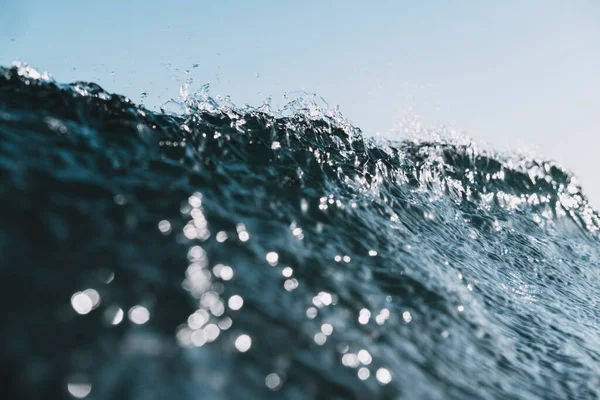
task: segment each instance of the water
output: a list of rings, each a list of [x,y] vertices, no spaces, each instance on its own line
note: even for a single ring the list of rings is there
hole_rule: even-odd
[[[150,112],[91,83],[59,84],[25,65],[0,70],[0,184],[2,300],[2,387],[8,398],[167,399],[467,399],[555,399],[600,397],[599,263],[598,218],[574,178],[554,162],[497,154],[468,142],[445,139],[395,142],[367,138],[338,114],[309,99],[297,99],[277,113],[265,107],[240,109],[211,99],[205,89],[165,106],[165,112]]]

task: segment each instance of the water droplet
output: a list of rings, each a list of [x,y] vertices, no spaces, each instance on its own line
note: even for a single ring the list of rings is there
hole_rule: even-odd
[[[251,338],[247,335],[246,334],[242,334],[236,339],[235,344],[236,349],[241,352],[244,353],[248,351],[251,348],[252,342]]]
[[[281,387],[282,381],[278,374],[276,373],[270,373],[272,374],[267,375],[265,379],[265,384],[269,389],[274,391],[279,389]]]
[[[372,357],[368,351],[364,349],[363,349],[359,351],[357,355],[360,362],[365,365],[369,365],[372,361]]]
[[[359,323],[364,325],[368,323],[371,316],[371,312],[367,309],[362,309],[359,314],[359,318],[358,319]]]
[[[358,374],[359,379],[364,380],[368,379],[370,375],[370,372],[368,368],[364,367],[363,367],[359,369]]]
[[[140,325],[144,324],[149,321],[150,315],[148,309],[142,306],[137,305],[137,306],[132,307],[129,311],[128,316],[131,321],[136,324]]]
[[[83,315],[88,314],[93,308],[93,302],[91,298],[86,293],[82,292],[78,292],[73,295],[71,299],[71,303],[73,308],[78,314]]]
[[[376,378],[381,384],[386,385],[391,382],[392,378],[391,374],[389,370],[385,368],[381,368],[377,370],[376,374]]]
[[[171,226],[170,222],[166,220],[163,220],[159,222],[158,227],[161,233],[165,234],[166,235],[170,233],[171,231]]]
[[[105,310],[104,314],[106,321],[112,325],[117,325],[122,322],[124,315],[124,314],[123,310],[119,307],[115,305],[109,307]]]
[[[82,399],[86,397],[90,394],[92,389],[92,385],[88,378],[82,375],[74,375],[69,378],[67,385],[67,390],[73,397],[78,399]]]
[[[321,330],[326,336],[330,336],[333,332],[333,326],[330,324],[326,323],[321,326]]]
[[[229,308],[235,311],[240,310],[243,305],[244,302],[242,297],[238,295],[234,295],[229,298],[228,303]]]
[[[306,314],[309,319],[313,319],[317,316],[318,312],[316,308],[315,307],[311,307],[307,309]]]
[[[321,332],[319,332],[315,334],[314,339],[315,343],[320,346],[324,345],[327,339],[327,336]]]
[[[266,259],[271,266],[273,266],[277,265],[279,259],[279,255],[275,252],[270,252],[266,254]]]
[[[226,232],[222,231],[221,231],[217,233],[216,238],[217,242],[222,243],[227,240],[228,236]]]

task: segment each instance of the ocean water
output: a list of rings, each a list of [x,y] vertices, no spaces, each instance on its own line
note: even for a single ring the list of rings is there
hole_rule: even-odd
[[[494,153],[467,141],[445,139],[390,141],[368,137],[337,113],[308,99],[293,100],[284,110],[272,111],[268,106],[239,108],[212,99],[204,89],[167,104],[162,112],[149,111],[92,83],[60,84],[24,64],[0,69],[0,144],[1,358],[1,386],[6,399],[590,399],[600,398],[599,220],[573,176],[551,161]]]

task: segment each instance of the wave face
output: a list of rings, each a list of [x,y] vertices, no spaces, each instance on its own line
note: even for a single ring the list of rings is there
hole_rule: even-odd
[[[331,399],[600,398],[599,261],[598,218],[572,176],[555,163],[525,158],[502,156],[467,143],[445,140],[391,142],[367,138],[337,114],[300,98],[278,114],[265,107],[240,109],[217,103],[203,91],[176,104],[182,113],[151,112],[92,83],[59,84],[24,65],[0,69],[0,188],[2,276],[2,384],[9,398],[178,399]]]

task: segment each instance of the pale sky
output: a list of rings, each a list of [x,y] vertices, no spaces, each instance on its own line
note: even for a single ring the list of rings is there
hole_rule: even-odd
[[[111,91],[121,93],[139,102],[143,92],[149,93],[144,102],[151,107],[176,96],[189,68],[196,83],[211,83],[212,94],[230,95],[234,103],[258,105],[269,95],[277,102],[285,91],[303,90],[320,94],[369,136],[379,132],[394,138],[403,117],[415,115],[424,127],[450,125],[495,148],[533,151],[540,157],[554,159],[576,173],[593,202],[600,207],[600,180],[596,179],[600,126],[600,1],[519,0],[491,1],[474,0],[388,1],[323,0],[287,1],[122,0],[88,1],[60,0],[54,1],[0,0],[0,66],[18,59],[50,73],[59,81],[91,80]]]

